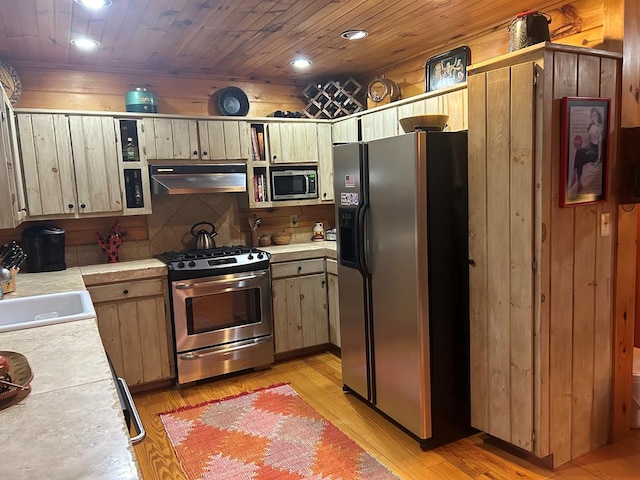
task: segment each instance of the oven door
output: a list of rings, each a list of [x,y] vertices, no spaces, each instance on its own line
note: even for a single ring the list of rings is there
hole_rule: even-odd
[[[173,281],[172,286],[176,347],[176,352],[183,352],[248,340],[270,335],[273,331],[271,309],[271,288],[269,270],[265,270],[178,281]]]

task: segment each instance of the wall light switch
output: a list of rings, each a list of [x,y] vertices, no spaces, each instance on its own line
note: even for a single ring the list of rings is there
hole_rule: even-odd
[[[602,214],[601,215],[601,223],[600,228],[601,232],[601,236],[608,236],[611,234],[610,213],[604,213]]]

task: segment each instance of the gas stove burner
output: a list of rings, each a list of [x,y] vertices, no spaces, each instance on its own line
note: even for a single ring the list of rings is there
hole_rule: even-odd
[[[179,252],[173,251],[163,253],[158,257],[168,265],[170,279],[176,279],[194,278],[217,275],[269,268],[269,254],[261,250],[240,245],[232,245],[203,250],[191,250]]]

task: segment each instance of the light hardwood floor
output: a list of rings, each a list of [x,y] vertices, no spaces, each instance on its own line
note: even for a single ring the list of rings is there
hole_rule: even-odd
[[[423,453],[416,442],[358,399],[341,391],[340,358],[328,352],[277,364],[270,369],[212,380],[202,384],[180,389],[173,388],[135,394],[134,399],[147,432],[147,438],[134,448],[145,480],[172,480],[185,479],[157,414],[186,405],[192,405],[278,383],[287,382],[314,408],[401,478],[409,480],[436,479],[522,480],[537,479],[578,480],[601,479],[613,480],[640,479],[640,431],[635,430],[623,441],[600,448],[552,471],[518,458],[485,442],[483,433]]]

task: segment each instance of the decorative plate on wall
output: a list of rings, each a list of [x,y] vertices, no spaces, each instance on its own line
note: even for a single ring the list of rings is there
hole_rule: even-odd
[[[20,99],[22,91],[21,82],[15,69],[4,59],[0,59],[0,81],[12,105],[17,103]]]
[[[226,87],[220,90],[217,95],[217,104],[221,113],[226,116],[246,116],[249,110],[249,101],[247,96],[244,91],[237,87],[230,86],[232,87]]]

